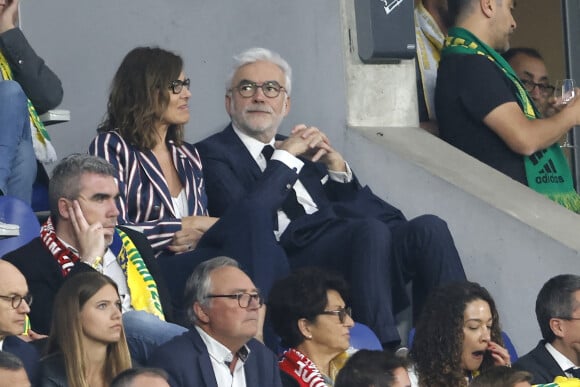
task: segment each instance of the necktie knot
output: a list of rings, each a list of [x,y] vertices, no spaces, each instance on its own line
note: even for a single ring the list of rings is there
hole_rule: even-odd
[[[565,371],[566,373],[570,374],[575,378],[580,378],[580,368],[575,367],[571,367]]]
[[[265,145],[262,150],[261,152],[267,161],[269,161],[273,155],[274,149],[271,145]]]

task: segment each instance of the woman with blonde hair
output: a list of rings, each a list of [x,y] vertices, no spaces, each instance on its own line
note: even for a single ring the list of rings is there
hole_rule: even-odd
[[[63,386],[78,387],[107,387],[114,377],[122,371],[131,367],[131,362],[121,318],[121,303],[115,282],[108,277],[95,272],[77,274],[67,280],[57,294],[54,305],[51,333],[48,344],[48,355],[41,360],[41,387]]]

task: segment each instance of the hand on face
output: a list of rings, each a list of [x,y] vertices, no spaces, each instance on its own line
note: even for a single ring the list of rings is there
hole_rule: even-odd
[[[14,28],[15,28],[18,18],[18,10],[19,0],[0,0],[0,33],[2,33]]]
[[[89,225],[77,200],[72,200],[72,206],[68,207],[69,216],[78,242],[78,248],[81,261],[86,262],[93,262],[96,256],[102,256],[105,250],[105,234],[103,226],[99,221]]]
[[[511,366],[511,362],[509,352],[505,348],[494,342],[490,341],[488,344],[488,350],[493,358],[495,366]]]

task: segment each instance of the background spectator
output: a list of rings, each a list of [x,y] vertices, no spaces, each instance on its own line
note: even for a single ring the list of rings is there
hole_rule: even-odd
[[[407,361],[386,351],[359,350],[350,358],[338,374],[334,387],[411,387],[411,383],[407,371]]]

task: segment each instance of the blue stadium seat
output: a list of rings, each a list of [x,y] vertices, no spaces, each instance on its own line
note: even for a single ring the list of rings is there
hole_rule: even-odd
[[[34,212],[30,206],[21,200],[10,196],[0,196],[0,221],[11,224],[16,224],[20,226],[20,235],[7,237],[0,239],[0,257],[7,253],[12,251],[24,245],[40,235],[40,225]]]
[[[360,323],[356,323],[350,331],[350,344],[352,348],[358,349],[379,350],[383,349],[381,344],[378,338],[372,330],[367,326]]]

